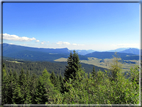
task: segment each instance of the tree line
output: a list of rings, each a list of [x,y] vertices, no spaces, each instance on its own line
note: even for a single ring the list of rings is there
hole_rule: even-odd
[[[2,79],[3,79],[2,90],[2,104],[139,104],[139,70],[138,66],[133,67],[130,69],[129,78],[127,78],[123,75],[121,65],[118,61],[116,56],[115,58],[114,56],[114,60],[110,67],[110,69],[103,72],[100,70],[96,71],[94,66],[92,69],[92,72],[88,74],[89,73],[85,73],[85,71],[81,66],[78,55],[74,50],[73,54],[72,51],[69,56],[67,61],[67,65],[63,76],[53,73],[55,72],[49,73],[45,68],[40,76],[38,76],[34,73],[30,74],[28,70],[26,72],[22,68],[19,75],[16,71],[12,72],[12,71],[8,72],[6,71],[6,67],[4,63],[3,66],[3,71],[2,69],[3,74]]]
[[[9,74],[10,71],[14,72],[15,70],[18,74],[19,75],[22,68],[25,70],[23,71],[28,71],[26,70],[30,71],[30,76],[33,72],[34,73],[37,75],[41,75],[43,70],[46,69],[49,73],[53,73],[51,72],[54,71],[54,73],[60,75],[60,73],[63,77],[64,75],[64,74],[67,64],[67,62],[50,62],[42,61],[44,62],[35,61],[37,62],[27,61],[17,61],[19,62],[14,61],[16,62],[12,61],[3,59],[3,63],[5,64],[6,70]],[[92,65],[81,63],[82,67],[82,69],[83,67],[86,73],[91,73],[92,71],[93,65]],[[96,66],[95,66],[95,68],[98,72],[99,68],[101,71],[105,71],[107,69],[103,68],[100,67]]]

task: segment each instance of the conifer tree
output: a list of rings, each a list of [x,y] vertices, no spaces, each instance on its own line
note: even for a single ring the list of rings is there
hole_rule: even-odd
[[[12,99],[13,103],[12,104],[16,103],[14,104],[20,104],[21,102],[20,103],[21,99],[21,91],[20,86],[18,82],[18,75],[16,71],[14,71],[13,76],[13,80],[14,78],[13,83],[13,94]]]
[[[8,95],[7,97],[8,93],[8,73],[7,75],[5,64],[3,64],[3,69],[2,67],[3,71],[2,70],[3,74],[2,81],[3,79],[2,88],[2,104],[4,104],[8,103]]]
[[[71,51],[70,55],[71,56],[69,56],[67,61],[68,65],[67,67],[66,65],[65,73],[64,74],[66,82],[68,80],[69,80],[70,77],[71,79],[75,78],[76,74],[76,72],[80,70],[81,68],[81,66],[79,60],[78,54],[74,51],[72,52],[74,52],[73,55]]]
[[[30,85],[30,96],[32,96],[31,99],[32,104],[36,104],[35,98],[36,100],[36,92],[37,82],[37,78],[35,73],[33,73],[31,78]]]
[[[52,99],[56,93],[54,90],[54,85],[51,83],[50,78],[50,73],[48,72],[47,71],[45,68],[42,74],[43,75],[39,77],[38,84],[36,90],[36,102],[39,104],[43,104],[47,103],[45,102],[50,103],[51,100],[54,100]]]
[[[19,77],[19,82],[20,86],[23,86],[25,82],[26,78],[23,68],[22,67]]]
[[[14,71],[13,74],[13,78],[16,84],[18,81],[18,75],[16,71]]]
[[[61,86],[60,88],[60,82],[59,75],[57,73],[56,80],[56,86],[55,84],[56,89],[60,91]]]
[[[56,89],[56,90],[60,90],[60,85],[59,81],[58,77],[59,79],[58,75],[56,76],[53,70],[50,76],[51,83],[53,84]]]
[[[25,86],[24,90],[25,88],[25,99],[24,104],[28,104],[31,103],[31,99],[30,90],[30,75],[28,70],[27,70],[26,75],[25,79],[26,77],[25,83],[26,81]]]
[[[21,99],[21,104],[24,104],[24,102],[26,98],[26,90],[25,92],[26,84],[26,76],[22,67],[19,77],[19,83],[22,95],[21,97],[22,101]]]
[[[10,104],[14,103],[12,101],[13,94],[12,96],[13,90],[13,84],[14,86],[13,81],[13,74],[11,70],[10,71],[8,77],[8,95],[7,93],[8,99],[7,98],[8,102],[6,103]]]
[[[95,77],[96,75],[95,66],[93,66],[92,77]]]
[[[64,91],[64,84],[63,79],[61,75],[61,73],[59,77],[60,85],[60,92],[63,93]]]
[[[111,64],[110,69],[111,75],[111,79],[110,77],[111,81],[118,79],[117,78],[117,74],[121,72],[122,66],[122,65],[119,61],[119,59],[122,59],[120,58],[118,58],[117,53],[115,53],[115,55]]]
[[[35,100],[36,104],[46,104],[44,103],[49,100],[48,99],[45,95],[46,95],[46,91],[41,75],[38,80],[38,83],[36,89],[35,96]]]
[[[54,86],[56,85],[57,79],[53,70],[50,76],[51,83],[55,85]]]
[[[15,89],[14,87],[13,95],[12,100],[13,98],[13,103],[18,104],[24,104],[21,102],[23,98],[23,96],[22,94],[24,93],[21,93],[21,89],[19,84],[16,84]]]

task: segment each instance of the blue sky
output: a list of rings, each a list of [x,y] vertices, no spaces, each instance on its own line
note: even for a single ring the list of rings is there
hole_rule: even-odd
[[[139,3],[3,3],[3,43],[9,43],[13,44],[33,47],[48,48],[63,48],[67,47],[69,49],[83,49],[87,50],[90,49],[100,51],[110,50],[118,48],[126,48],[130,47],[135,48],[140,48],[140,26]]]

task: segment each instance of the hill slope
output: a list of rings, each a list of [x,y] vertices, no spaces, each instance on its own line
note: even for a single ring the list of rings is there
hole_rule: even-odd
[[[21,62],[16,63],[16,61],[9,61],[3,60],[3,62],[6,66],[7,71],[10,72],[10,68],[14,73],[14,70],[18,72],[19,74],[22,68],[23,68],[26,73],[27,70],[33,73],[36,73],[37,75],[41,75],[43,70],[46,68],[48,72],[52,73],[50,72],[54,71],[55,73],[56,74],[60,74],[60,72],[63,77],[64,73],[64,72],[67,65],[67,62],[40,62],[36,61],[36,62],[27,61],[23,61],[20,63]],[[94,65],[92,65],[81,63],[82,67],[83,69],[84,67],[85,72],[88,73],[92,72],[93,68]],[[100,68],[102,67],[95,66],[95,70],[98,71],[99,69],[103,71],[107,69],[103,68]]]
[[[55,49],[45,48],[35,48],[23,46],[17,45],[13,45],[5,43],[3,43],[3,55],[6,55],[10,53],[15,53],[23,51],[32,51],[39,52],[52,53],[65,54],[69,54],[70,51],[66,48],[59,48]]]
[[[129,53],[139,55],[139,52],[140,50],[136,48],[131,48],[127,49],[119,52],[122,53]]]
[[[14,45],[3,43],[3,56],[6,57],[17,59],[33,61],[53,61],[60,58],[68,58],[70,51],[72,51],[73,50],[69,50],[66,48],[55,49],[45,48],[35,48],[22,46],[16,45]],[[114,56],[115,52],[96,52],[98,51],[93,52],[91,51],[94,51],[92,50],[77,50],[77,54],[78,53],[83,55],[79,55],[80,60],[88,60],[87,56],[88,57],[95,57],[101,59],[109,58],[113,58],[113,54]],[[139,52],[139,50],[134,48],[129,48],[131,49],[128,49],[118,52],[118,57],[120,57],[124,60],[139,60],[139,56],[137,55]],[[89,53],[88,52],[91,52],[93,53]],[[121,50],[123,49],[118,49]],[[87,53],[88,53],[87,55],[86,52]],[[84,55],[85,53],[86,55]]]
[[[36,61],[55,61],[53,60],[58,59],[62,57],[64,58],[68,58],[69,54],[52,54],[54,53],[50,54],[52,53],[48,53],[36,51],[23,50],[25,51],[16,52],[8,53],[5,55],[4,56],[8,58],[11,58],[21,60]],[[79,58],[82,60],[87,60],[87,57],[85,56],[79,55]]]
[[[15,45],[5,44],[4,42],[3,47],[3,56],[9,58],[24,60],[33,61],[54,61],[54,60],[62,57],[64,58],[68,58],[69,54],[69,50],[67,48],[55,49],[51,49],[45,48],[47,49],[41,48],[34,48],[21,46],[17,45]],[[79,58],[83,60],[87,60],[87,57],[85,56],[79,55]]]
[[[101,59],[109,58],[110,59],[111,57],[112,59],[115,54],[115,52],[94,52],[92,53],[86,54],[85,56],[89,57],[93,57]],[[123,60],[139,60],[139,56],[134,54],[128,53],[121,53],[119,52],[117,53],[118,57],[119,57]]]

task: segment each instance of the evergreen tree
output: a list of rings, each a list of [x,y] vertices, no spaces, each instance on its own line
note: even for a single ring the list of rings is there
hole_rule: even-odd
[[[12,104],[16,103],[14,104],[20,104],[21,102],[20,103],[22,95],[21,92],[20,86],[18,82],[19,80],[18,79],[18,75],[16,71],[14,71],[13,76],[13,80],[14,78],[13,83],[13,94],[12,99],[13,103]]]
[[[19,82],[20,86],[23,86],[25,82],[26,78],[26,76],[22,67],[19,77]]]
[[[53,84],[56,89],[56,90],[60,90],[60,86],[58,74],[56,78],[56,76],[53,70],[50,77],[50,79],[52,84]]]
[[[60,92],[63,93],[64,91],[64,84],[63,79],[61,75],[61,73],[59,77],[60,85]]]
[[[2,104],[7,104],[8,102],[8,87],[9,89],[8,84],[9,86],[8,81],[8,74],[7,74],[5,65],[4,63],[2,67],[4,68],[2,68],[3,70],[2,69],[3,74],[2,81],[3,79],[2,83],[3,81],[2,86]]]
[[[18,81],[18,75],[16,71],[14,71],[13,74],[13,78],[16,84]]]
[[[66,82],[68,80],[69,80],[70,77],[71,79],[75,78],[76,74],[76,72],[80,70],[81,68],[81,66],[79,60],[78,54],[74,51],[72,52],[74,52],[73,55],[71,51],[70,55],[71,56],[69,56],[67,61],[68,65],[67,67],[66,65],[65,73],[64,74]]]
[[[21,93],[21,104],[25,104],[24,103],[26,99],[26,76],[23,69],[22,67],[19,77],[19,83],[22,95]]]
[[[135,67],[131,67],[130,70],[130,80],[133,82],[137,82],[135,83],[139,84],[139,67],[135,65]]]
[[[13,98],[13,103],[18,104],[24,104],[21,102],[23,98],[23,96],[22,94],[24,93],[21,93],[21,88],[19,84],[16,84],[15,89],[14,87],[13,95],[12,100]]]
[[[30,92],[31,100],[32,104],[36,104],[36,100],[35,102],[36,96],[36,92],[37,82],[37,78],[35,73],[33,73],[31,78],[30,85]]]
[[[53,70],[50,76],[51,83],[55,86],[57,82],[57,79],[55,74]]]
[[[57,73],[56,80],[56,86],[55,84],[56,90],[59,90],[60,92],[61,85],[60,87],[60,82],[59,75]]]
[[[31,102],[30,88],[30,75],[28,70],[27,69],[26,75],[26,79],[25,83],[26,81],[25,86],[24,90],[25,88],[25,99],[24,104],[30,104]]]
[[[11,104],[13,103],[12,99],[13,95],[12,96],[13,91],[13,87],[14,83],[13,85],[14,80],[13,82],[14,78],[13,80],[13,74],[11,70],[10,71],[8,77],[8,95],[7,93],[8,99],[7,98],[8,102],[6,103]]]
[[[96,66],[93,66],[92,77],[95,77],[97,73],[96,74],[95,67]]]
[[[38,83],[36,89],[35,98],[36,96],[35,102],[36,100],[36,104],[46,104],[44,103],[49,100],[48,99],[46,96],[46,91],[45,86],[43,82],[41,75],[38,80]]]
[[[50,79],[50,75],[45,68],[42,74],[43,75],[39,77],[38,84],[36,90],[36,102],[39,104],[45,104],[47,101],[47,103],[51,103],[54,97],[57,93],[54,89],[54,85],[51,83]]]
[[[121,72],[122,68],[122,65],[119,61],[119,59],[122,60],[120,59],[122,58],[118,58],[117,53],[115,53],[115,55],[111,64],[110,68],[110,72],[111,78],[110,77],[111,81],[116,81],[117,77],[117,74]]]

